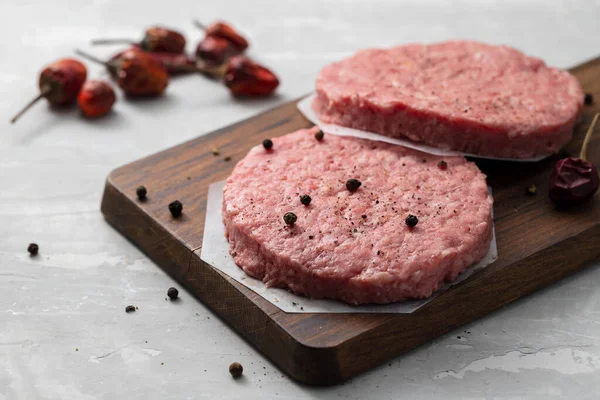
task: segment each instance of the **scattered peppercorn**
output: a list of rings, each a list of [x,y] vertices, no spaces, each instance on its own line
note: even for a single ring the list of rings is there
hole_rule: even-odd
[[[310,196],[306,194],[300,196],[300,200],[303,205],[307,206],[311,203],[311,199],[312,200]]]
[[[447,163],[443,160],[441,160],[437,165],[439,169],[444,170],[448,169],[447,168]]]
[[[220,154],[218,149],[217,148],[213,148],[212,150],[212,154],[215,156],[218,156]]]
[[[177,200],[174,200],[176,201],[171,202],[168,207],[173,217],[179,217],[182,213],[183,206],[181,202]]]
[[[594,101],[593,96],[591,93],[586,93],[584,99],[584,104],[587,105],[592,105]]]
[[[237,362],[235,362],[229,365],[229,371],[233,378],[238,378],[242,375],[243,371],[243,368],[241,364]]]
[[[143,186],[139,186],[136,190],[136,192],[137,196],[140,201],[144,201],[146,199],[147,193],[147,189]]]
[[[311,235],[310,234],[308,238],[312,240],[312,239],[315,237]]]
[[[136,307],[132,305],[127,305],[125,309],[126,313],[134,312],[136,311]]]
[[[315,135],[316,140],[321,141],[324,137],[324,132],[321,130],[319,130]]]
[[[416,226],[418,222],[418,218],[415,216],[411,214],[410,214],[406,217],[405,221],[406,225],[412,228],[412,227]]]
[[[534,184],[532,184],[527,188],[526,193],[527,195],[532,196],[536,195],[537,189],[536,185]]]
[[[297,216],[292,212],[287,212],[283,217],[285,223],[290,226],[294,225],[297,220]]]
[[[227,162],[231,161],[231,157],[230,156],[226,156],[224,159],[225,162]]]
[[[167,293],[168,297],[172,300],[176,300],[178,297],[179,292],[178,291],[176,288],[172,287],[170,288],[169,288]]]
[[[39,246],[35,243],[30,243],[27,249],[31,256],[35,256],[37,255],[39,250]]]
[[[273,143],[271,139],[264,139],[262,143],[264,148],[267,150],[271,149],[273,147]]]
[[[359,180],[355,179],[348,179],[346,183],[346,188],[350,191],[355,191],[360,187],[362,183]]]
[[[367,215],[363,214],[361,217],[364,219],[368,218],[367,217]]]

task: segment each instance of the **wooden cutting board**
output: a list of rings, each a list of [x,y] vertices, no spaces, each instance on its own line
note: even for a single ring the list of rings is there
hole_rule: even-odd
[[[107,221],[163,268],[289,375],[301,382],[316,385],[336,384],[378,365],[461,325],[484,315],[582,268],[600,257],[600,194],[583,206],[568,210],[556,210],[547,195],[549,176],[558,156],[536,163],[521,163],[475,160],[487,176],[495,197],[494,211],[499,259],[490,266],[439,296],[412,314],[303,314],[285,313],[256,294],[200,260],[208,184],[225,179],[250,148],[268,138],[285,134],[311,125],[297,110],[293,101],[267,112],[116,169],[108,177],[101,207]],[[594,113],[600,110],[600,57],[570,70],[581,82],[585,91],[594,95],[596,104],[585,107],[573,140],[566,149],[568,154],[577,155],[585,132]],[[600,131],[590,143],[588,158],[598,166],[600,162]],[[176,198],[184,204],[184,212],[181,218],[172,218],[167,205]],[[148,199],[144,203],[137,200],[136,189],[140,184],[148,188]],[[537,196],[525,196],[525,190],[531,183],[538,187]],[[214,147],[220,151],[218,156],[211,154]]]

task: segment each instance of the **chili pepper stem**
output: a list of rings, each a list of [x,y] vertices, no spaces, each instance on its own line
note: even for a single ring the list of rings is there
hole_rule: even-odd
[[[52,88],[49,86],[44,86],[38,96],[37,96],[32,100],[20,111],[10,120],[11,124],[13,124],[27,111],[35,104],[40,100],[45,97],[51,92]]]
[[[592,135],[595,127],[600,116],[600,113],[596,113],[586,133],[582,146],[579,158],[583,160],[584,161],[586,161],[587,151],[588,145]]]
[[[194,25],[198,28],[202,30],[206,30],[206,26],[201,22],[197,19],[195,19],[192,21]]]
[[[114,39],[95,39],[91,41],[91,45],[98,45],[117,44],[135,44],[136,42],[130,39],[118,38]]]
[[[75,52],[78,55],[89,60],[98,64],[100,64],[108,68],[112,68],[111,67],[110,63],[109,63],[89,54],[78,49],[76,49]]]

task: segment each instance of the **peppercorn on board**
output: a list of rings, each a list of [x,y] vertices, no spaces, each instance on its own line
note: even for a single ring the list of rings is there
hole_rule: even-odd
[[[294,101],[249,119],[124,166],[112,172],[107,180],[101,208],[108,222],[130,240],[289,375],[301,382],[314,385],[329,385],[339,383],[418,346],[450,330],[484,315],[582,268],[600,258],[600,194],[579,208],[557,211],[547,196],[549,176],[559,156],[555,156],[537,163],[523,163],[483,160],[475,160],[493,188],[495,221],[499,258],[492,265],[452,288],[412,314],[303,314],[285,313],[255,293],[200,260],[207,191],[210,184],[227,178],[238,161],[245,156],[249,149],[264,139],[285,134],[312,125],[298,112]],[[594,113],[600,110],[600,57],[570,70],[580,80],[585,92],[595,95],[595,103],[584,107],[581,122],[576,126],[574,138],[565,150],[571,155],[577,155],[586,129]],[[600,161],[600,135],[594,135],[588,150],[588,159],[598,165]],[[173,218],[167,205],[175,200],[183,202],[183,214],[178,218]],[[136,190],[141,184],[149,190],[144,202],[137,199]],[[532,183],[538,188],[535,196],[525,194]],[[213,155],[213,149],[218,149],[219,155]]]

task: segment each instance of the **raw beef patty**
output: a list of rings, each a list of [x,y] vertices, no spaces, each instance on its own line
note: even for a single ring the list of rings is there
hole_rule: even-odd
[[[390,137],[406,138],[438,147],[485,156],[516,158],[528,158],[550,154],[557,151],[571,139],[575,121],[583,103],[583,91],[577,79],[565,71],[546,66],[542,60],[527,56],[514,48],[466,41],[450,41],[431,45],[412,44],[386,49],[371,49],[360,51],[353,56],[323,68],[316,82],[317,96],[312,106],[323,122],[375,132]]]
[[[443,158],[384,143],[327,135],[319,142],[313,129],[299,131],[274,139],[272,150],[256,145],[237,165],[224,186],[223,218],[233,260],[249,275],[261,280],[269,287],[283,287],[308,297],[339,299],[351,304],[396,302],[404,299],[428,297],[445,281],[453,281],[460,272],[478,261],[487,253],[492,235],[491,198],[488,193],[485,177],[474,164],[461,157],[445,157],[446,168],[437,165]],[[352,193],[345,185],[348,179],[358,179],[363,184]],[[418,224],[412,229],[404,222],[409,213],[418,216]],[[291,211],[298,217],[294,225],[286,225],[283,215]],[[300,195],[308,194],[312,200],[308,206],[301,204]]]

